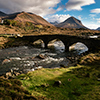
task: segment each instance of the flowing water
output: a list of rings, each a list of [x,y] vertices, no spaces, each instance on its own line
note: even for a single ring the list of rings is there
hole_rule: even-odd
[[[32,70],[36,67],[39,66],[37,67],[51,68],[60,67],[60,65],[64,65],[67,66],[69,62],[70,61],[66,58],[68,53],[67,51],[65,54],[64,49],[65,49],[64,45],[60,42],[55,42],[54,45],[55,50],[46,49],[40,48],[31,47],[27,46],[22,46],[10,48],[5,49],[1,50],[0,51],[0,74],[5,73],[5,72],[10,70],[12,69],[17,70],[21,70],[25,71],[28,70],[26,71]],[[76,44],[75,49],[79,48],[79,45],[81,49],[78,51],[82,51],[79,53],[85,52],[83,51],[87,51],[87,48],[83,46],[80,45],[80,44]],[[37,57],[41,54],[44,58],[44,59]]]

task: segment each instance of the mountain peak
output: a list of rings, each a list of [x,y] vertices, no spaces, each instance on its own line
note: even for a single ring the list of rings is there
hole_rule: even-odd
[[[74,18],[72,19],[76,18],[72,16],[69,18]]]
[[[59,24],[55,25],[58,27],[69,28],[85,28],[86,30],[86,28],[82,23],[81,21],[72,16],[71,17],[67,19],[63,22]]]
[[[69,18],[64,21],[64,22],[75,23],[77,20],[80,24],[81,22],[81,21],[72,16],[72,17]]]
[[[16,20],[20,22],[30,22],[36,25],[38,24],[39,25],[50,26],[54,26],[48,22],[40,16],[35,14],[22,11],[23,12],[18,12],[11,14],[8,15],[2,18],[5,19]]]

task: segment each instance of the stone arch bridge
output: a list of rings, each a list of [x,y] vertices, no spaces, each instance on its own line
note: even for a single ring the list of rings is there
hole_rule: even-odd
[[[45,42],[45,48],[47,48],[48,43],[53,40],[55,39],[59,39],[63,42],[65,46],[65,50],[68,51],[69,51],[69,46],[70,46],[75,43],[80,42],[84,44],[88,47],[89,51],[96,51],[100,50],[100,39],[93,38],[83,37],[76,36],[64,35],[40,35],[34,36],[36,35],[32,35],[30,36],[26,36],[20,37],[21,39],[30,42],[28,43],[33,43],[35,41],[40,39],[43,40],[44,44]]]

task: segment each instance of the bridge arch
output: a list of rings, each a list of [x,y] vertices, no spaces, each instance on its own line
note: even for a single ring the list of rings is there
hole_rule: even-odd
[[[45,44],[43,40],[42,39],[38,39],[38,40],[33,41],[33,45],[36,47],[40,47],[44,48],[45,46]]]
[[[47,48],[53,49],[57,51],[64,52],[65,50],[65,46],[63,42],[62,40],[61,42],[61,40],[57,38],[57,39],[52,40],[48,42],[47,46],[49,47]]]
[[[69,51],[74,51],[78,53],[82,53],[88,51],[89,49],[84,43],[78,42],[76,43],[72,44],[74,45],[69,46]]]

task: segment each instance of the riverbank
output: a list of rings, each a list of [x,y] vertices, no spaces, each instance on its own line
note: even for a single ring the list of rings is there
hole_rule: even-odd
[[[79,64],[76,66],[68,68],[63,68],[49,69],[45,69],[43,68],[39,70],[33,71],[35,72],[30,72],[26,74],[22,74],[16,77],[16,79],[8,79],[10,80],[4,79],[0,80],[0,94],[2,94],[2,96],[0,96],[1,100],[3,98],[10,98],[7,100],[14,100],[16,99],[14,98],[20,99],[23,100],[28,98],[28,100],[67,100],[99,100],[100,96],[100,71],[99,73],[100,67],[99,68],[100,62],[100,60],[99,53],[95,53],[97,54],[90,54],[86,56],[85,56],[81,59],[80,60],[80,64],[84,64],[83,63],[86,65],[79,65]],[[15,83],[21,83],[19,88],[18,84]],[[15,80],[16,80],[14,84],[14,82],[11,82]],[[14,96],[12,95],[10,94],[14,94]],[[89,58],[88,59],[88,60],[85,59]],[[21,88],[23,87],[24,89]],[[13,97],[15,96],[15,98]]]

